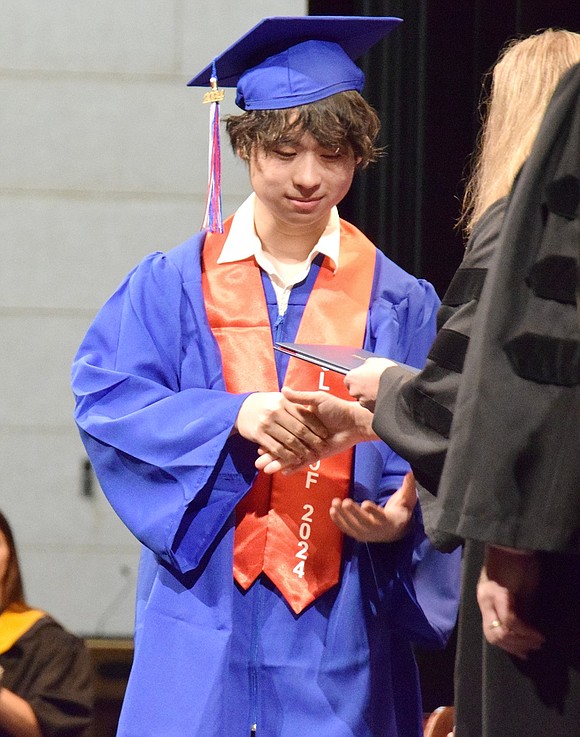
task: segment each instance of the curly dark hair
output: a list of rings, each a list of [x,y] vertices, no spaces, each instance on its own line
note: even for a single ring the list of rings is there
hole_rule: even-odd
[[[285,109],[247,111],[240,115],[230,115],[225,118],[226,128],[234,152],[244,160],[249,162],[253,149],[259,149],[268,154],[281,145],[295,145],[306,132],[326,149],[347,152],[352,151],[357,161],[357,168],[364,168],[381,154],[381,149],[374,145],[380,129],[380,119],[375,111],[357,91],[344,91],[312,103]]]

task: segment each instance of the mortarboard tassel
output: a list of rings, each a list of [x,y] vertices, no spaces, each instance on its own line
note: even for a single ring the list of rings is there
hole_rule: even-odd
[[[208,188],[205,212],[201,229],[206,229],[213,233],[223,233],[223,227],[221,193],[221,158],[220,135],[219,103],[224,97],[224,91],[218,89],[214,64],[210,81],[212,89],[204,95],[203,102],[210,103],[209,130]]]

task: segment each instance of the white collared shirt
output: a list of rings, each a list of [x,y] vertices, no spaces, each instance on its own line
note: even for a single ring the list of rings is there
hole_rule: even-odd
[[[254,212],[256,195],[252,193],[236,211],[228,236],[218,259],[218,263],[230,263],[254,256],[259,266],[268,274],[274,288],[278,305],[279,315],[285,314],[292,287],[306,278],[313,260],[320,253],[330,258],[335,272],[339,265],[340,233],[339,213],[336,207],[332,208],[328,223],[318,242],[303,263],[301,269],[292,277],[291,281],[286,281],[281,277],[263,249],[254,227]]]

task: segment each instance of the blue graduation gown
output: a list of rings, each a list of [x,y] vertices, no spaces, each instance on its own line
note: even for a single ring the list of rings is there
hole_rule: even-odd
[[[345,539],[340,583],[297,616],[264,575],[244,593],[232,579],[234,508],[253,482],[257,446],[230,432],[245,396],[225,392],[219,352],[207,322],[201,286],[200,253],[204,236],[200,234],[169,252],[149,255],[128,277],[100,311],[80,347],[73,366],[73,389],[77,399],[75,418],[102,487],[116,512],[143,545],[137,595],[134,661],[117,733],[123,737],[247,737],[255,723],[258,737],[295,737],[296,733],[326,737],[418,737],[422,734],[419,686],[410,642],[442,646],[455,622],[458,595],[458,556],[437,553],[425,538],[419,512],[411,533],[395,544],[362,544]],[[422,366],[433,337],[438,298],[430,284],[414,279],[378,252],[364,347],[413,365]],[[409,466],[382,442],[367,442],[356,447],[352,497],[383,502],[399,486]],[[292,290],[287,314],[279,319],[274,293],[267,277],[263,278],[274,336],[279,340],[293,341],[319,265],[313,264],[309,278]],[[283,378],[287,357],[277,355],[279,375]]]

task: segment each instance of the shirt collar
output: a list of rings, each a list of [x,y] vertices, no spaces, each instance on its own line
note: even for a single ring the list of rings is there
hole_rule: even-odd
[[[237,210],[234,216],[230,230],[218,259],[218,263],[229,263],[242,260],[254,256],[262,268],[266,256],[263,252],[261,243],[255,231],[254,224],[255,193],[252,193]],[[330,259],[334,271],[336,271],[339,265],[340,233],[340,221],[337,208],[333,207],[330,214],[329,221],[322,235],[309,256],[310,263],[319,252]]]

